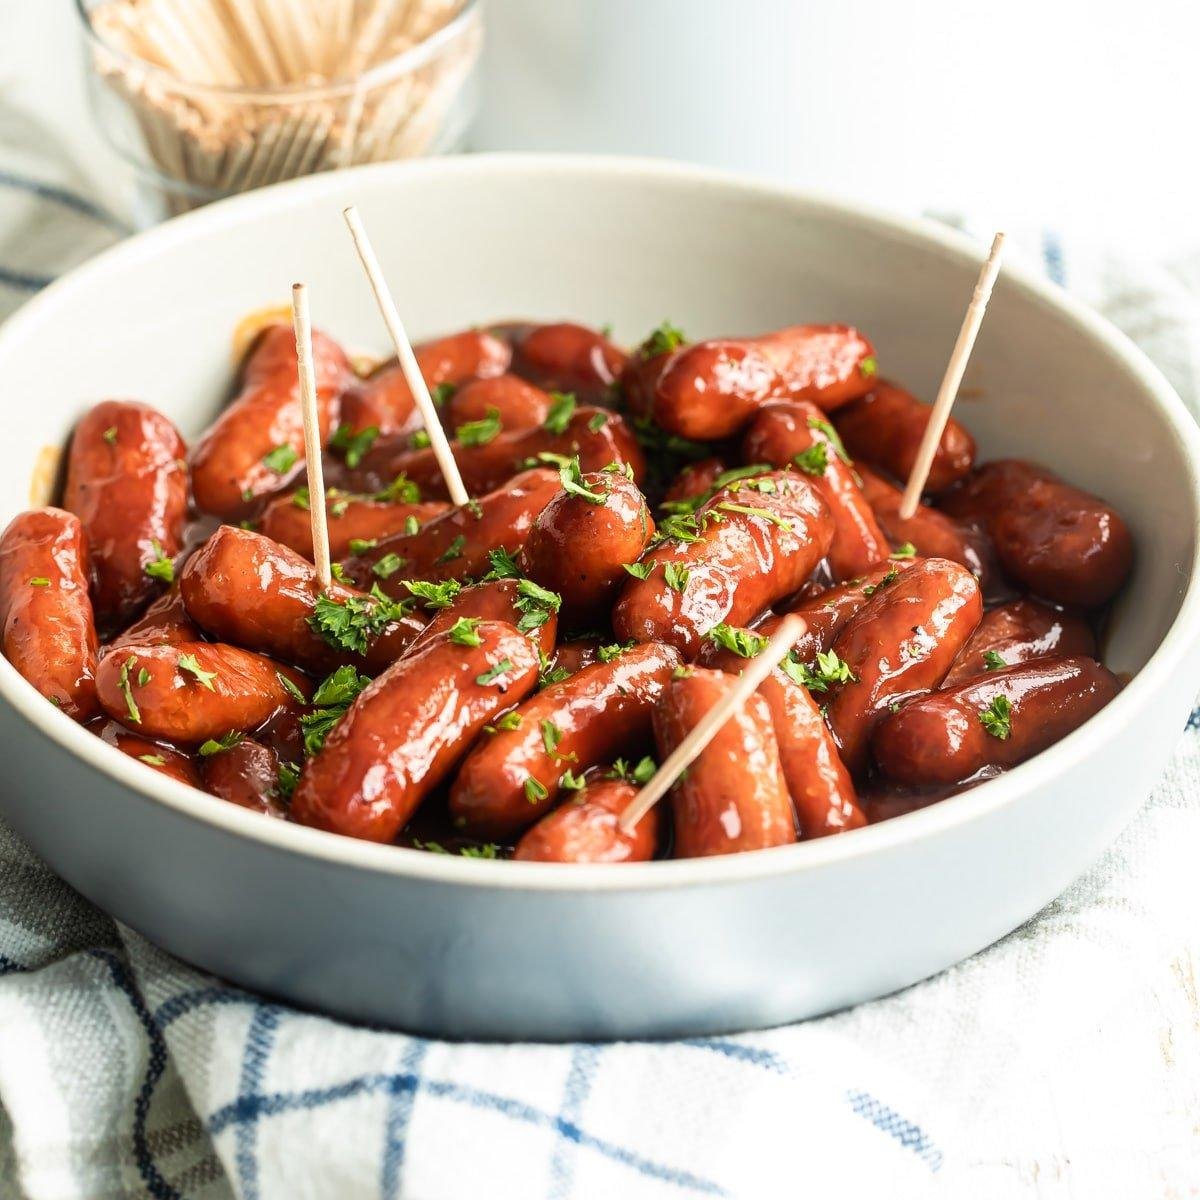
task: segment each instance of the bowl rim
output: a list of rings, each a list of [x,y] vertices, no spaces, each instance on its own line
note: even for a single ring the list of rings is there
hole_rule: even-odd
[[[1067,772],[1113,736],[1137,710],[1147,705],[1176,665],[1200,642],[1200,553],[1193,553],[1179,610],[1157,649],[1116,699],[1072,734],[1010,772],[928,807],[834,837],[737,855],[619,865],[577,865],[478,860],[368,842],[283,821],[232,805],[158,773],[103,742],[52,706],[0,656],[0,697],[53,743],[122,786],[216,832],[247,838],[268,850],[346,867],[445,885],[573,893],[650,891],[759,881],[876,855],[984,818]],[[122,241],[52,283],[0,326],[0,360],[33,327],[53,318],[60,296],[186,243],[258,217],[352,193],[356,185],[432,176],[545,175],[668,180],[694,188],[784,204],[805,214],[841,220],[911,242],[973,266],[980,262],[981,246],[967,235],[924,219],[891,214],[875,207],[723,170],[654,159],[621,156],[491,153],[397,163],[371,164],[285,182],[214,203]],[[1200,525],[1200,428],[1162,373],[1128,337],[1062,289],[1022,265],[1004,265],[1005,284],[1059,312],[1120,361],[1151,399],[1182,447],[1194,521]]]

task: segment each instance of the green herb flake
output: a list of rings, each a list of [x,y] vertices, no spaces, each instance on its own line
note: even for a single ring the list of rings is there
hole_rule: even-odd
[[[373,590],[370,596],[349,595],[343,600],[338,600],[325,593],[317,597],[313,613],[308,616],[308,626],[334,648],[360,654],[365,653],[373,640],[382,634],[389,624],[404,614],[402,605]]]
[[[434,386],[430,392],[430,396],[435,406],[441,408],[451,400],[458,389],[456,385],[448,382],[443,382]]]
[[[415,432],[409,437],[408,442],[410,449],[415,450],[421,450],[429,448],[431,444],[430,436],[426,430],[422,429]]]
[[[449,640],[456,644],[471,647],[478,647],[482,645],[482,639],[476,628],[481,622],[481,618],[473,618],[465,617],[458,619],[448,631]]]
[[[522,614],[516,626],[520,632],[528,633],[543,626],[553,613],[557,613],[561,607],[562,599],[559,594],[542,587],[531,580],[522,578],[519,582],[514,607]]]
[[[342,452],[347,466],[352,469],[358,467],[379,436],[381,430],[376,426],[369,426],[356,433],[347,424],[341,424],[336,430],[330,442],[331,448]]]
[[[897,568],[893,567],[875,584],[870,584],[862,588],[863,595],[867,597],[872,597],[876,592],[889,586],[895,582],[899,576],[899,572]]]
[[[578,456],[571,459],[567,465],[560,468],[560,480],[565,491],[580,498],[593,505],[603,505],[608,494],[604,489],[592,490],[584,483]]]
[[[104,441],[110,445],[115,445],[118,437],[118,428],[114,425],[105,429],[102,435]]]
[[[138,686],[144,686],[151,681],[151,673],[144,667],[139,669],[136,682]]]
[[[182,672],[187,672],[193,675],[198,682],[210,691],[216,691],[213,681],[217,676],[217,672],[203,670],[194,654],[181,654],[177,660],[177,669]]]
[[[671,352],[687,342],[687,338],[683,331],[674,325],[668,320],[664,320],[649,336],[642,345],[639,352],[641,357],[646,360]]]
[[[523,787],[524,794],[527,800],[531,804],[536,804],[548,797],[548,792],[545,786],[531,775],[525,781]]]
[[[407,560],[394,552],[388,552],[377,560],[372,566],[372,573],[382,579],[388,579],[403,567]]]
[[[801,471],[811,476],[820,477],[824,475],[828,467],[827,442],[815,442],[810,447],[794,456],[792,461]]]
[[[793,650],[780,665],[792,680],[805,686],[812,692],[825,692],[835,685],[856,681],[856,677],[847,663],[838,656],[834,651],[818,652],[814,661],[810,664],[801,663]]]
[[[517,710],[512,710],[497,720],[494,725],[484,725],[484,733],[494,734],[500,731],[514,731],[520,728],[523,721],[522,715]]]
[[[281,798],[288,801],[291,797],[299,780],[300,770],[298,765],[282,760],[279,765],[275,788],[275,792]]]
[[[174,582],[174,563],[171,557],[166,554],[158,539],[152,539],[152,548],[156,557],[144,566],[144,571],[147,576],[161,581],[169,585]]]
[[[565,433],[577,406],[576,397],[571,393],[550,392],[551,404],[543,424],[543,428],[552,433],[558,435]]]
[[[369,539],[353,538],[349,540],[349,549],[351,554],[356,556],[364,554],[375,547],[377,544],[377,539]]]
[[[606,425],[610,415],[602,411],[594,414],[590,417],[587,423],[588,430],[593,433],[597,433]],[[625,464],[632,471],[631,464]],[[605,470],[610,469],[606,466]]]
[[[418,503],[421,499],[421,492],[419,486],[407,477],[406,473],[402,472],[385,488],[374,494],[371,498],[378,501],[388,503]]]
[[[244,734],[237,731],[231,731],[217,740],[209,739],[202,743],[198,752],[202,757],[210,757],[226,751],[236,746],[244,740]]]
[[[453,539],[442,554],[438,558],[434,560],[434,565],[438,565],[450,562],[463,556],[462,552],[466,544],[466,536],[460,534]]]
[[[154,754],[147,754],[138,756],[138,760],[153,767],[161,767],[166,765],[166,760],[162,755]]]
[[[462,584],[452,579],[439,584],[415,580],[405,580],[400,583],[412,596],[421,601],[426,609],[432,611],[449,607],[462,589]]]
[[[625,643],[616,643],[599,646],[597,650],[597,660],[602,663],[608,663],[614,660],[636,644],[633,640]]]
[[[308,488],[305,486],[297,488],[292,494],[291,499],[292,504],[304,511],[310,511],[310,497]]]
[[[280,671],[276,671],[276,676],[278,681],[288,695],[299,704],[307,704],[307,700],[303,692],[292,679]]]
[[[901,560],[914,558],[917,553],[916,547],[910,542],[905,542],[892,551],[890,558]]]
[[[558,782],[560,788],[567,791],[580,791],[584,789],[586,785],[582,775],[576,775],[570,768],[563,773]]]
[[[716,507],[724,512],[738,513],[756,517],[767,521],[771,524],[786,531],[791,531],[792,527],[791,523],[766,509],[759,507],[749,506],[728,502],[722,502]]]
[[[262,462],[270,470],[279,475],[285,475],[295,464],[298,457],[297,451],[291,446],[287,444],[282,444],[275,447],[263,457]]]
[[[419,519],[414,515],[410,515],[405,518],[404,532],[405,536],[412,536],[419,532],[421,525]]]
[[[502,547],[487,552],[490,565],[490,569],[483,577],[483,582],[488,582],[508,578],[521,578],[521,572],[515,557],[506,549]]]
[[[492,441],[503,429],[498,408],[489,408],[485,416],[478,420],[466,423],[456,428],[455,437],[459,444],[464,447],[482,446]]]
[[[341,720],[354,700],[371,681],[369,677],[358,673],[353,666],[346,665],[338,668],[319,685],[313,696],[313,710],[300,717],[306,755],[317,754],[323,747],[330,732]]]
[[[853,461],[848,454],[840,436],[834,426],[827,420],[820,418],[809,418],[807,423],[809,428],[820,432],[826,437],[837,455],[846,465],[852,465]]]
[[[127,707],[127,713],[130,720],[136,723],[141,723],[140,711],[133,697],[130,676],[131,671],[137,664],[136,656],[130,655],[122,665],[118,677],[118,685],[125,699]]]
[[[859,365],[859,370],[861,375],[868,378],[876,375],[878,371],[878,365],[876,357],[872,355],[864,358]]]
[[[979,712],[979,718],[987,733],[1000,740],[1005,740],[1011,735],[1011,706],[1009,701],[1004,695],[997,695],[988,707]]]
[[[487,671],[477,676],[475,681],[478,686],[487,686],[495,682],[508,671],[512,670],[514,665],[510,659],[505,658]]]
[[[48,577],[39,576],[35,577],[31,577],[28,581],[29,586],[42,588],[50,586],[51,581]]]
[[[677,563],[669,562],[664,565],[664,578],[668,587],[680,593],[685,592],[691,571]]]
[[[640,580],[646,580],[658,564],[653,561],[647,560],[641,562],[626,564],[622,564],[623,569],[630,575]]]
[[[762,652],[768,644],[768,637],[722,622],[709,631],[706,636],[717,645],[738,655],[743,658],[753,658]]]
[[[990,672],[991,671],[1002,669],[1008,666],[1005,660],[995,650],[986,650],[982,656],[985,670]]]

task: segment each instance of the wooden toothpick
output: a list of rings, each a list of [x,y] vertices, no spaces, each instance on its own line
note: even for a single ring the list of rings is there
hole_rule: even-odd
[[[356,207],[350,206],[344,210],[344,216],[362,264],[374,293],[379,309],[392,340],[399,364],[422,416],[431,447],[446,482],[450,498],[455,505],[465,505],[469,498],[425,381],[422,375],[394,301]]]
[[[303,418],[310,515],[315,565],[320,586],[324,590],[330,587],[332,579],[321,444],[307,287],[302,282],[293,285],[293,323],[296,340],[300,393]]]
[[[916,512],[939,444],[959,389],[966,365],[973,348],[999,269],[1005,234],[999,231],[994,238],[990,253],[982,269],[929,418],[898,512],[901,518],[909,520]]]
[[[808,627],[800,614],[787,614],[780,623],[764,650],[749,663],[733,688],[716,704],[705,715],[667,758],[647,784],[629,804],[621,815],[618,826],[627,834],[668,791],[687,767],[700,755],[726,722],[747,700],[789,652]]]

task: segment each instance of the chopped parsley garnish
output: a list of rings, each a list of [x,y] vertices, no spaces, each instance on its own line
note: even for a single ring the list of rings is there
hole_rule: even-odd
[[[547,753],[553,757],[557,757],[557,747],[563,735],[561,730],[550,719],[543,719],[539,724],[544,748]]]
[[[291,798],[299,779],[300,769],[297,765],[286,761],[280,761],[275,790],[279,797],[286,800]]]
[[[349,549],[352,555],[358,556],[363,554],[375,547],[377,544],[377,539],[370,539],[352,538],[349,542]]]
[[[459,534],[449,544],[444,551],[438,558],[434,560],[434,565],[438,565],[450,562],[458,558],[462,557],[462,552],[466,544],[466,540],[465,535]]]
[[[538,651],[539,663],[539,675],[538,684],[539,688],[544,688],[562,681],[570,676],[570,672],[565,666],[552,665],[551,661],[539,647]]]
[[[514,665],[510,659],[505,658],[487,671],[477,676],[475,682],[480,686],[486,686],[492,684],[506,672],[512,670]]]
[[[907,559],[915,557],[917,553],[916,547],[910,542],[905,542],[893,550],[890,556],[893,559]]]
[[[107,428],[102,435],[103,439],[110,445],[116,445],[118,434],[118,428],[114,425]]]
[[[394,552],[388,552],[377,560],[371,567],[372,573],[382,579],[388,579],[403,567],[407,560]]]
[[[418,518],[414,515],[409,514],[405,519],[404,532],[405,536],[411,536],[416,534],[420,530],[421,524]]]
[[[738,655],[743,658],[753,658],[762,652],[768,644],[768,637],[722,622],[709,631],[706,636],[717,645]]]
[[[867,356],[859,363],[859,370],[862,376],[869,377],[876,375],[878,370],[877,360],[875,356]]]
[[[434,386],[430,391],[430,397],[436,407],[442,407],[453,397],[457,390],[457,385],[445,381]]]
[[[209,757],[219,754],[232,748],[242,742],[244,738],[244,734],[238,731],[230,731],[219,739],[207,739],[199,748],[198,753],[203,757]]]
[[[803,472],[812,476],[819,477],[824,475],[828,467],[827,442],[815,442],[810,447],[794,456],[792,462]]]
[[[825,435],[839,457],[846,465],[852,465],[853,461],[848,454],[839,434],[835,428],[829,421],[819,418],[809,418],[807,424],[810,429],[816,430]]]
[[[139,669],[137,679],[136,681],[138,686],[144,686],[152,679],[149,670],[143,667]]]
[[[374,494],[372,499],[384,502],[418,503],[422,497],[419,486],[408,478],[402,471],[386,488]]]
[[[991,650],[986,650],[982,656],[985,670],[991,671],[1005,668],[1008,665],[998,652]]]
[[[565,434],[578,403],[573,393],[550,392],[551,404],[543,424],[544,429],[557,435]]]
[[[986,731],[991,735],[1000,740],[1005,740],[1011,735],[1011,708],[1009,700],[1004,695],[997,695],[988,707],[979,712],[979,718]]]
[[[127,704],[127,711],[129,719],[136,723],[141,723],[140,711],[133,697],[130,679],[130,672],[137,662],[136,657],[132,655],[122,664],[118,678],[118,684]]]
[[[625,759],[619,758],[613,762],[611,769],[604,775],[607,779],[638,783],[645,786],[657,771],[657,765],[651,757],[645,755],[632,769]]]
[[[455,431],[455,436],[460,445],[464,447],[482,446],[493,440],[503,429],[498,408],[489,408],[483,418],[458,426]]]
[[[608,663],[616,659],[624,652],[637,643],[630,641],[625,643],[616,643],[599,646],[597,650],[597,660],[602,663]]]
[[[655,541],[676,540],[691,543],[701,540],[702,525],[701,520],[694,515],[672,514],[663,518],[658,524],[655,535]]]
[[[562,600],[559,594],[542,587],[531,580],[523,578],[518,584],[517,595],[514,601],[514,607],[522,614],[516,626],[520,632],[528,633],[543,626],[549,619],[551,615],[560,609]]]
[[[590,417],[587,423],[588,430],[593,433],[599,432],[606,424],[608,420],[608,414],[604,412],[597,412]]]
[[[289,695],[300,704],[306,704],[307,700],[304,694],[294,681],[281,671],[277,671],[276,676],[280,684]]]
[[[161,767],[166,765],[166,760],[162,755],[154,754],[146,754],[138,756],[139,760],[144,763],[153,767]]]
[[[256,495],[255,491],[253,487],[247,487],[241,491],[241,500],[245,503],[250,503],[255,499]]]
[[[614,461],[609,463],[601,469],[602,473],[611,474],[622,474],[631,481],[635,478],[632,463]],[[594,422],[596,418],[591,419]],[[603,416],[606,414],[598,414]]]
[[[876,592],[889,586],[894,583],[899,576],[899,572],[897,568],[893,567],[875,584],[870,584],[862,588],[863,595],[869,597],[873,596]]]
[[[210,691],[216,691],[213,681],[217,676],[217,672],[203,670],[194,654],[180,654],[177,660],[177,669],[192,674],[199,683]]]
[[[664,565],[664,575],[667,586],[680,593],[685,591],[691,571],[677,563],[669,562]]]
[[[401,581],[403,587],[414,597],[423,602],[425,608],[432,611],[449,607],[462,588],[461,583],[452,579],[441,583],[432,583],[415,580],[407,580]]]
[[[791,531],[792,527],[791,523],[766,509],[758,507],[743,505],[730,502],[722,502],[716,507],[722,511],[742,514],[760,518],[786,531]]]
[[[639,352],[642,358],[647,360],[673,351],[686,342],[687,338],[683,331],[674,325],[668,320],[664,320],[649,336],[640,348]]]
[[[340,583],[347,584],[348,582],[344,568],[342,564],[334,561],[331,565],[331,574],[333,579]]]
[[[640,562],[627,564],[622,564],[623,569],[629,574],[635,578],[642,580],[646,580],[658,564],[652,561],[644,561]]]
[[[558,782],[561,789],[569,791],[576,791],[583,790],[585,786],[585,781],[582,775],[576,776],[570,768],[563,773]]]
[[[429,448],[431,444],[430,436],[426,430],[422,429],[415,432],[410,436],[408,441],[409,447],[413,450],[421,450]]]
[[[799,661],[794,651],[788,654],[780,665],[785,672],[794,681],[803,685],[813,692],[826,692],[834,685],[856,681],[856,677],[847,663],[838,656],[833,650],[825,652],[818,652],[813,664],[805,664]]]
[[[484,725],[484,732],[494,734],[500,731],[513,731],[520,728],[523,718],[519,712],[512,710],[497,720],[494,725]]]
[[[314,755],[322,749],[328,735],[343,717],[353,701],[371,681],[369,677],[359,674],[354,667],[347,665],[338,668],[319,685],[313,697],[313,710],[301,716],[300,720],[306,754]]]
[[[458,619],[448,632],[448,636],[451,642],[460,645],[472,647],[478,647],[482,645],[482,639],[477,630],[482,618],[469,618],[465,617]]]
[[[560,479],[564,490],[570,494],[575,495],[594,505],[600,505],[604,503],[607,493],[604,489],[598,490],[590,490],[584,483],[578,456],[569,460],[568,464],[560,468]]]
[[[729,486],[730,485],[768,472],[772,469],[769,463],[755,463],[725,470],[714,479],[712,487],[713,492]]]
[[[526,780],[523,786],[524,794],[529,803],[535,804],[547,798],[548,792],[544,785],[534,777],[530,776]]]
[[[464,506],[471,515],[477,520],[482,520],[484,515],[482,505],[478,500],[471,498],[466,502]]]
[[[310,496],[307,486],[301,486],[294,491],[291,498],[293,505],[305,511],[310,511]]]
[[[170,585],[174,579],[174,564],[172,558],[166,555],[158,539],[152,539],[152,547],[156,557],[144,566],[144,571],[147,576],[161,581]]]
[[[341,424],[336,430],[330,442],[331,448],[342,451],[347,466],[353,469],[359,465],[380,434],[378,426],[368,426],[355,434],[349,425]]]
[[[402,605],[377,592],[377,585],[368,596],[348,596],[342,602],[324,593],[317,597],[313,613],[308,617],[308,625],[331,646],[357,654],[365,654],[371,641],[381,635],[389,623],[403,614]]]
[[[271,471],[280,475],[286,474],[296,463],[298,455],[295,449],[287,444],[282,444],[275,447],[263,457],[262,462]]]
[[[28,580],[28,584],[31,586],[40,588],[49,586],[51,582],[48,577],[36,576],[38,577],[32,577]]]
[[[490,565],[490,569],[483,577],[483,583],[506,578],[521,578],[521,572],[515,557],[505,547],[501,547],[488,552],[488,558]]]

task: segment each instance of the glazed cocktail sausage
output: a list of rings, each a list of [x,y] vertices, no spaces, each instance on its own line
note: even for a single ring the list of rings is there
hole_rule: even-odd
[[[1089,624],[1078,616],[1062,612],[1030,599],[1021,599],[994,608],[985,613],[979,626],[963,648],[943,683],[943,688],[950,688],[989,671],[1052,656],[1072,656],[1095,657],[1096,645],[1095,636]]]
[[[747,462],[766,462],[777,468],[795,467],[811,480],[830,508],[834,530],[828,558],[835,582],[854,578],[889,556],[891,548],[850,466],[843,458],[832,428],[821,409],[806,401],[768,403],[754,419],[743,440],[743,456]]]
[[[413,521],[418,527],[444,512],[450,506],[440,501],[406,503],[380,499],[374,496],[349,495],[332,488],[327,494],[326,513],[331,558],[338,560],[351,554],[364,543],[375,542],[382,538],[412,530]],[[267,505],[256,525],[263,535],[295,551],[311,562],[313,557],[312,529],[307,490],[277,497]]]
[[[511,373],[494,377],[474,380],[457,389],[443,408],[445,426],[452,430],[469,423],[488,419],[494,412],[504,430],[513,431],[540,426],[551,412],[555,399],[548,393]]]
[[[522,546],[537,515],[562,488],[559,472],[539,467],[516,476],[503,487],[463,506],[450,509],[411,534],[400,534],[379,540],[375,546],[345,562],[347,576],[367,589],[377,581],[388,594],[403,599],[409,595],[402,582],[408,579],[435,582],[466,577],[479,578],[490,569],[489,553],[501,549],[515,555]]]
[[[464,444],[463,426],[457,427],[458,440],[451,444],[467,493],[478,496],[498,488],[531,464],[538,465],[538,455],[547,455],[546,463],[578,456],[582,472],[598,471],[611,463],[629,464],[637,481],[645,475],[645,459],[632,431],[619,415],[596,408],[577,408],[561,430],[540,426],[507,432],[497,431],[487,441]],[[394,443],[381,443],[364,457],[360,469],[349,478],[358,486],[374,488],[402,473],[417,485],[425,496],[444,497],[448,494],[444,478],[432,449],[397,451]]]
[[[621,381],[625,399],[633,413],[651,416],[664,430],[698,442],[719,440],[737,434],[766,402],[775,399],[805,399],[828,411],[866,394],[874,383],[874,353],[870,343],[852,328],[839,325],[794,326],[758,338],[720,339],[692,344],[647,358],[645,347],[635,355]]]
[[[898,514],[903,492],[861,462],[857,470],[864,494],[872,508],[879,525],[893,545],[910,544],[921,557],[949,559],[966,567],[986,584],[991,573],[987,570],[989,559],[985,539],[969,528],[958,523],[936,509],[920,503],[913,517],[905,519]]]
[[[560,322],[524,327],[511,327],[514,355],[512,371],[544,389],[573,393],[584,403],[602,403],[609,400],[614,385],[627,363],[627,355],[601,332],[576,323]]]
[[[603,643],[599,637],[591,636],[559,643],[552,662],[555,671],[565,671],[567,675],[572,675],[598,661],[599,652]]]
[[[727,469],[725,462],[717,457],[709,457],[684,466],[663,496],[664,506],[687,504],[688,511],[693,511],[716,490],[716,482]]]
[[[193,447],[190,459],[193,496],[198,509],[228,521],[248,516],[260,498],[278,490],[304,459],[304,442],[294,335],[291,325],[276,324],[265,329],[252,349],[243,370],[241,392]],[[313,349],[319,425],[323,442],[334,427],[339,395],[351,377],[349,362],[341,348],[326,335],[313,330]]]
[[[291,814],[299,823],[377,842],[392,842],[424,798],[450,772],[481,729],[535,687],[538,669],[537,649],[527,637],[504,623],[484,622],[477,627],[481,645],[465,648],[443,634],[394,664],[358,696],[317,755],[307,761],[292,800]]]
[[[652,643],[631,648],[609,663],[597,663],[560,682],[549,686],[518,708],[519,725],[484,736],[464,763],[450,791],[450,812],[457,825],[473,835],[488,838],[509,837],[521,832],[556,804],[562,791],[562,777],[569,771],[576,778],[589,768],[639,751],[650,742],[650,715],[672,673],[682,662],[677,652],[669,646]]]
[[[696,514],[690,540],[670,539],[646,553],[639,566],[647,577],[628,579],[613,611],[613,627],[619,640],[660,641],[675,645],[689,658],[695,655],[706,632],[723,621],[736,625],[748,624],[776,601],[796,591],[827,552],[834,528],[828,507],[813,486],[797,473],[775,472],[718,491]]]
[[[589,628],[604,623],[623,584],[629,577],[623,565],[637,561],[656,529],[644,496],[633,481],[622,473],[601,471],[581,475],[573,491],[561,490],[539,514],[517,559],[524,574],[562,597],[562,617],[568,628]]]
[[[282,818],[285,814],[278,797],[279,758],[272,749],[253,739],[245,738],[229,748],[202,757],[203,787],[215,796],[240,807]]]
[[[1106,603],[1121,587],[1132,568],[1133,548],[1129,530],[1118,513],[1104,501],[1066,483],[1044,468],[1019,460],[1002,460],[986,464],[938,501],[940,506],[953,516],[976,521],[987,531],[1002,567],[1013,578],[1037,594],[1056,603],[1092,607]]]
[[[529,595],[523,591],[521,579],[503,578],[463,588],[446,607],[437,609],[426,627],[414,640],[406,652],[411,654],[432,638],[455,627],[459,622],[498,621],[513,625],[530,636],[547,657],[553,652],[558,628],[558,612],[539,597]],[[459,636],[470,640],[470,634],[463,630]]]
[[[807,839],[829,835],[865,825],[866,819],[858,803],[855,788],[817,704],[807,687],[791,678],[782,668],[776,668],[763,682],[757,691],[766,703],[777,739],[781,766],[802,837]],[[736,676],[746,667],[747,656],[731,649],[706,650],[701,656],[703,664]],[[742,647],[755,648],[753,632],[742,629]]]
[[[886,586],[881,586],[835,638],[832,649],[853,677],[837,687],[827,707],[827,718],[848,769],[856,776],[866,770],[868,740],[876,724],[894,705],[933,690],[941,683],[964,644],[982,619],[981,593],[973,575],[958,564],[943,559],[928,559],[914,564]]]
[[[742,708],[735,712],[686,771],[671,793],[676,857],[685,858],[727,854],[796,842],[795,818],[781,764],[778,745],[766,702],[755,693]],[[669,682],[662,700],[654,712],[653,725],[660,761],[665,759],[737,682],[721,671],[691,668]]]
[[[1112,700],[1121,688],[1114,675],[1089,657],[1055,657],[998,670],[912,701],[881,721],[875,731],[871,746],[878,766],[889,778],[900,784],[929,786],[965,781],[986,768],[1010,768],[1067,736]]]
[[[185,744],[197,744],[235,732],[251,730],[264,723],[277,709],[299,705],[298,696],[308,696],[309,681],[299,672],[266,657],[223,643],[194,642],[171,645],[138,644],[111,650],[100,658],[96,674],[98,700],[108,716],[143,736]]]
[[[322,592],[313,563],[258,533],[222,525],[188,561],[181,575],[180,586],[189,617],[210,636],[320,673],[347,662],[369,670],[379,670],[396,659],[424,627],[424,621],[409,614],[386,621],[378,631],[364,620],[361,650],[325,636],[314,625]],[[328,601],[368,614],[378,602],[363,593],[336,581],[323,593]]]
[[[87,547],[79,517],[60,509],[46,508],[18,514],[0,537],[0,625],[3,653],[15,669],[39,692],[75,720],[85,721],[97,711],[95,681],[97,638],[88,586],[89,570]]]
[[[422,427],[423,423],[400,365],[393,359],[381,365],[367,379],[357,383],[347,391],[342,403],[341,422],[349,435],[361,434],[373,429],[377,435],[407,435]],[[440,387],[456,387],[472,379],[502,375],[508,368],[512,352],[506,342],[483,330],[469,330],[415,345],[414,352],[421,374],[436,401]]]
[[[140,612],[163,588],[162,578],[181,549],[188,504],[188,480],[185,444],[171,422],[151,407],[131,401],[108,401],[95,405],[79,422],[71,438],[63,506],[80,517],[89,548],[93,583],[92,592],[96,621],[103,627],[123,624]],[[146,571],[159,563],[157,579]]]
[[[200,775],[191,756],[177,747],[169,747],[133,734],[117,722],[101,717],[88,724],[87,728],[107,744],[169,778],[196,788],[202,788]]]
[[[188,615],[178,581],[170,589],[151,604],[141,617],[104,646],[107,652],[125,645],[143,644],[155,644],[160,645],[203,640],[201,632]]]
[[[619,817],[638,792],[638,787],[624,781],[599,779],[589,782],[585,788],[572,795],[523,834],[514,851],[513,860],[570,863],[610,863],[648,861],[654,858],[660,844],[663,819],[661,807],[654,807],[627,834],[620,829]]]
[[[897,385],[880,380],[868,395],[837,411],[836,425],[850,454],[901,480],[907,480],[913,468],[931,408]],[[940,492],[968,474],[975,462],[975,439],[952,416],[948,421],[937,446],[925,489],[929,493]]]

